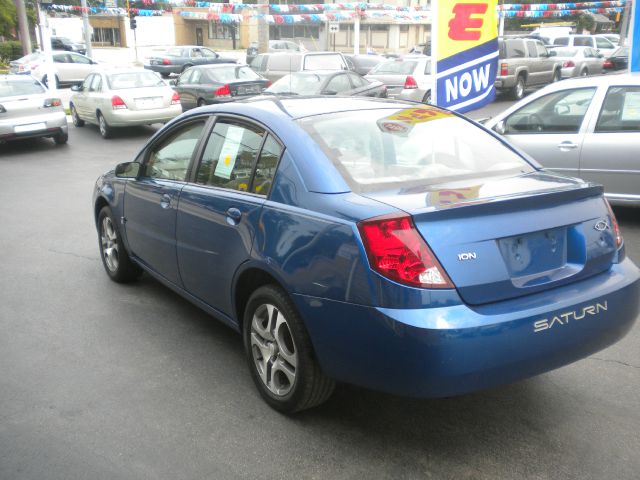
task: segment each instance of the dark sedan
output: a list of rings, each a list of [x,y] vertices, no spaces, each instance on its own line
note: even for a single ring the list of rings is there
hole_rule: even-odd
[[[208,48],[199,46],[179,46],[168,49],[164,55],[149,58],[148,63],[143,67],[159,73],[164,77],[168,77],[172,73],[178,74],[193,66],[226,63],[237,63],[237,60],[233,58],[226,58]]]
[[[228,102],[250,97],[259,94],[272,83],[261,76],[245,65],[209,65],[191,68],[185,72],[173,83],[174,89],[180,95],[183,111],[202,105]]]
[[[283,77],[266,90],[267,93],[286,95],[330,95],[353,96],[365,96],[386,98],[387,94],[386,87],[381,81],[370,81],[355,72],[335,71],[304,71],[292,73]]]
[[[605,70],[624,70],[628,68],[629,52],[629,47],[620,47],[615,51],[605,60],[604,65]]]

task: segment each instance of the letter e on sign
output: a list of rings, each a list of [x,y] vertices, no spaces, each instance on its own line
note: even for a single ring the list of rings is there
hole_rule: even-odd
[[[460,41],[477,41],[481,36],[480,30],[483,25],[483,18],[470,18],[474,15],[481,15],[487,12],[488,5],[485,3],[457,3],[452,10],[453,18],[448,22],[449,28],[448,35],[450,39]]]

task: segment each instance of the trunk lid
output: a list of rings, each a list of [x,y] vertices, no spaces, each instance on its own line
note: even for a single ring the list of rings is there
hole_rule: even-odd
[[[121,90],[113,90],[112,93],[121,97],[129,109],[133,111],[166,108],[170,106],[173,90],[165,86],[159,87],[151,87],[131,89]]]
[[[44,102],[47,97],[46,94],[32,95],[27,95],[7,97],[0,98],[0,104],[4,109],[6,111],[0,114],[0,120],[4,121],[23,117],[27,117],[41,113],[44,109]]]
[[[228,83],[231,94],[232,97],[252,96],[259,95],[263,90],[267,88],[269,84],[269,80],[254,80],[250,81],[243,81]]]
[[[514,177],[498,177],[402,190],[368,193],[364,195],[403,210],[412,215],[415,224],[450,277],[463,300],[468,304],[477,305],[526,295],[573,282],[604,271],[610,267],[616,253],[616,246],[606,205],[602,197],[602,187],[547,172],[536,172]]]

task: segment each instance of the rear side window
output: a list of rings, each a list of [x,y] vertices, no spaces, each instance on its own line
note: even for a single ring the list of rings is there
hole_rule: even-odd
[[[339,70],[346,66],[341,55],[337,54],[321,54],[317,55],[307,55],[304,59],[304,70]]]
[[[521,58],[525,57],[525,46],[523,40],[510,40],[505,42],[505,58]]]
[[[592,39],[589,37],[574,37],[573,44],[575,46],[589,46],[589,47],[593,45]]]
[[[282,146],[269,134],[265,141],[261,151],[251,189],[251,192],[262,195],[268,195],[270,191],[278,162],[282,153]]]
[[[636,132],[640,131],[640,87],[630,86],[625,87],[610,87],[608,90],[600,112],[597,124],[595,130],[596,133],[614,132]]]
[[[608,40],[606,38],[596,37],[595,42],[596,40],[596,47],[598,48],[611,49],[616,47]]]
[[[567,37],[558,37],[560,38],[556,38],[553,43],[554,45],[567,46],[569,45],[569,38]]]
[[[196,183],[242,191],[249,191],[251,177],[265,133],[260,127],[228,120],[221,120],[216,123],[210,135],[200,164],[196,176]]]
[[[412,107],[405,109],[391,109],[365,110],[313,116],[299,119],[298,123],[315,141],[333,162],[354,191],[371,191],[400,186],[406,188],[443,182],[449,179],[473,178],[480,175],[503,174],[507,172],[528,172],[534,170],[528,163],[498,140],[469,122],[453,114],[434,107]]]
[[[579,89],[570,89],[552,93],[539,98],[526,105],[512,114],[505,120],[506,134],[535,134],[558,133],[578,133],[595,92],[596,88],[583,88]]]
[[[530,41],[528,42],[526,42],[526,44],[528,55],[529,57],[533,57],[534,58],[538,56],[535,43]]]
[[[274,55],[269,57],[269,64],[268,69],[278,71],[298,71],[300,68],[301,60],[300,56],[296,55]]]

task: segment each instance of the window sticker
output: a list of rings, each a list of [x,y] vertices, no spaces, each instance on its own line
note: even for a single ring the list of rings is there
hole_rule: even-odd
[[[640,121],[640,92],[626,92],[621,119],[623,121]]]
[[[239,148],[244,133],[244,129],[240,127],[229,125],[226,134],[224,143],[221,149],[217,164],[214,173],[215,176],[227,179],[231,179],[231,174],[235,165]]]

